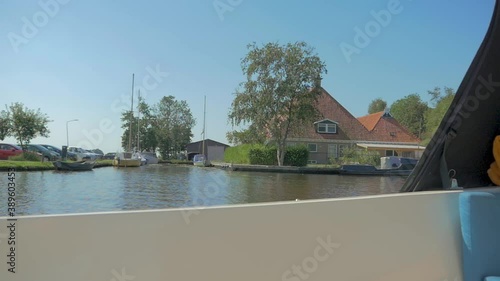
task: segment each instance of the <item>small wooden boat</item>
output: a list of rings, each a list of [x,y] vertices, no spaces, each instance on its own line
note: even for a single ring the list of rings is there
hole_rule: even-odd
[[[92,161],[84,161],[74,162],[58,161],[54,161],[53,164],[56,169],[56,170],[75,171],[87,171],[92,170],[96,162]]]

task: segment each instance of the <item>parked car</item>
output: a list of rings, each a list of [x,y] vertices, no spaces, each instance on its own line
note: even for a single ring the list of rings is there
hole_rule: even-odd
[[[9,160],[7,159],[11,156],[15,156],[20,154],[23,152],[22,148],[16,145],[4,143],[0,143],[0,160]]]
[[[48,150],[48,149],[40,145],[36,144],[29,144],[27,145],[26,146],[27,150],[33,152],[37,153],[41,153],[43,162],[44,161],[54,161],[60,159],[60,154],[56,152]]]
[[[62,149],[59,148],[55,146],[43,144],[39,144],[42,146],[46,148],[51,151],[55,152],[61,155],[62,157]],[[67,157],[68,159],[76,161],[77,159],[77,155],[75,153],[67,151]]]
[[[97,152],[94,150],[88,150],[84,149],[86,152],[93,155],[93,159],[101,159],[103,156],[104,155]]]
[[[104,155],[104,152],[102,150],[98,149],[94,149],[90,150],[90,151],[101,156],[100,157],[101,159]]]
[[[116,154],[117,153],[106,153],[103,157],[102,159],[108,159],[113,160],[115,158]]]
[[[68,151],[73,153],[77,155],[77,160],[85,160],[83,159],[96,160],[97,158],[97,154],[88,152],[82,148],[78,147],[70,146],[69,148],[68,146]]]

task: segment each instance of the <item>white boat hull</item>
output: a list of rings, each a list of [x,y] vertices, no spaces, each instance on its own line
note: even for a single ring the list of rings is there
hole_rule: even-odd
[[[17,219],[16,275],[5,270],[9,248],[5,233],[0,244],[0,260],[4,267],[0,272],[0,280],[76,281],[99,280],[228,280],[302,280],[298,274],[313,280],[445,281],[461,280],[461,250],[457,191],[447,192],[426,192],[381,196],[218,207],[70,215],[21,217]],[[4,216],[0,221],[0,225],[9,225]],[[7,230],[3,226],[1,234]]]

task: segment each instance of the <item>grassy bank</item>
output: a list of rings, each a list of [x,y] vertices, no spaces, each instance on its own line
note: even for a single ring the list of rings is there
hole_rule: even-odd
[[[8,171],[10,167],[13,168],[17,171],[38,171],[51,170],[55,170],[55,168],[51,162],[29,161],[22,161],[0,160],[0,171]],[[96,162],[95,168],[106,167],[112,166],[113,160],[100,160]]]
[[[28,161],[19,161],[3,160],[5,161],[0,161],[0,171],[8,171],[9,168],[13,168],[17,171],[34,171],[51,170],[55,169],[52,163],[50,162]]]

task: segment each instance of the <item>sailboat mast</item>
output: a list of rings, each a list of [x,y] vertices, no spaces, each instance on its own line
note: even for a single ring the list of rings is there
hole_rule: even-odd
[[[140,149],[140,88],[138,91],[138,120],[137,139],[137,148],[138,152],[142,151]]]
[[[129,123],[129,137],[128,148],[128,152],[132,151],[131,150],[132,134],[133,110],[133,99],[135,74],[133,74],[132,79],[132,91],[131,104],[131,108],[130,113],[131,115]]]
[[[204,96],[204,109],[203,126],[203,135],[202,150],[202,154],[205,155],[205,137],[206,131],[205,133],[206,127],[205,119],[206,117],[206,96]]]

